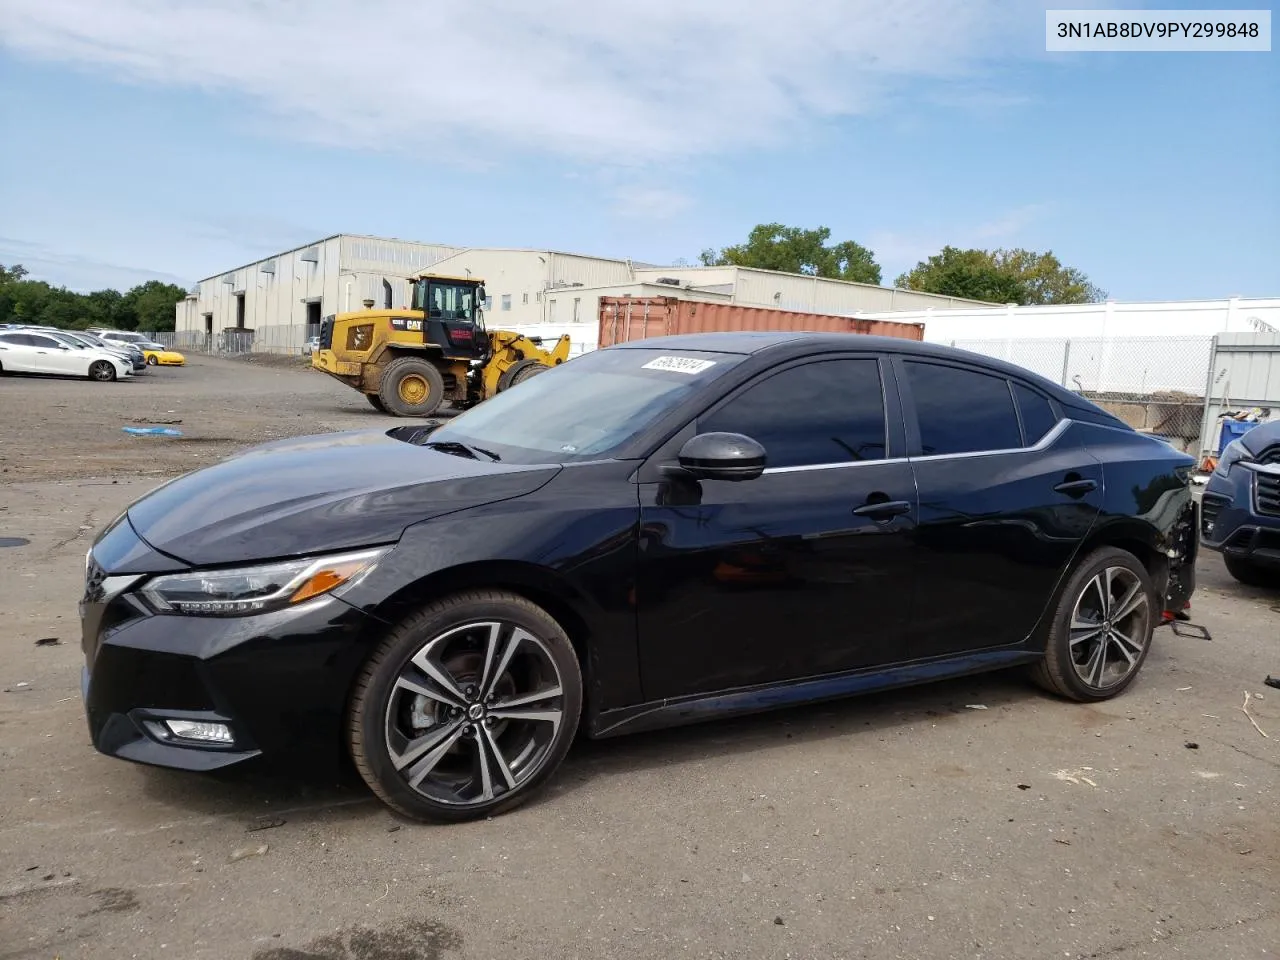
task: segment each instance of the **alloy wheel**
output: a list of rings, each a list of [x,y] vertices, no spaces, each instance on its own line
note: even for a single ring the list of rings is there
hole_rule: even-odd
[[[489,620],[456,626],[427,641],[399,670],[391,690],[385,714],[385,743],[394,769],[410,788],[430,801],[460,807],[486,804],[513,792],[537,774],[549,757],[564,717],[564,685],[554,658],[545,643],[519,625],[500,620]]]
[[[1092,690],[1104,690],[1123,682],[1140,664],[1151,634],[1151,605],[1145,585],[1134,572],[1122,566],[1106,566],[1084,585],[1073,607],[1069,631],[1070,658],[1078,678]]]
[[[111,364],[105,361],[97,361],[90,367],[90,375],[92,379],[99,381],[109,381],[115,379],[115,371]]]

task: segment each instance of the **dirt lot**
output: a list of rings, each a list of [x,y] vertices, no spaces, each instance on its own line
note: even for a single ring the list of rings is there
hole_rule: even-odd
[[[128,502],[167,476],[201,465],[247,441],[390,421],[339,385],[306,370],[197,358],[192,366],[114,385],[7,378],[0,381],[0,536],[30,540],[0,554],[0,960],[138,957],[201,960],[443,960],[447,958],[1001,958],[1098,957],[1238,960],[1280,956],[1280,692],[1261,685],[1266,673],[1280,674],[1280,595],[1237,586],[1213,555],[1203,558],[1193,612],[1214,640],[1183,639],[1162,628],[1141,678],[1123,697],[1091,708],[1059,702],[1008,676],[991,676],[749,719],[577,746],[542,800],[496,820],[442,829],[401,825],[357,784],[180,775],[101,758],[88,745],[78,694],[80,656],[75,609],[86,542]],[[128,437],[119,428],[134,421],[182,420],[183,439]],[[1250,707],[1264,737],[1240,709],[1249,690]]]

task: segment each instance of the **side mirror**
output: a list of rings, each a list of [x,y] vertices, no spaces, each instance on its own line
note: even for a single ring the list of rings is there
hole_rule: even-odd
[[[679,465],[687,473],[697,479],[736,481],[755,479],[761,475],[766,465],[766,451],[762,445],[750,437],[734,433],[714,432],[696,435],[688,440],[681,449],[678,456]]]

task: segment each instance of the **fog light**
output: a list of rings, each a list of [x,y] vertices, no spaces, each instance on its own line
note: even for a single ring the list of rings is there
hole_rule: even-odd
[[[219,723],[182,720],[165,720],[164,724],[172,735],[182,739],[224,744],[234,743],[231,731],[227,725]]]

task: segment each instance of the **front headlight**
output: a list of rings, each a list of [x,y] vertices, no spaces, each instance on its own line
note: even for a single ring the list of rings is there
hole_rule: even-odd
[[[1243,446],[1240,439],[1232,440],[1224,449],[1213,472],[1224,477],[1228,474],[1231,466],[1239,462],[1253,462],[1253,457],[1249,450]]]
[[[285,608],[322,595],[342,592],[367,575],[391,547],[232,569],[194,571],[157,577],[140,592],[158,612],[209,616],[235,616],[261,613]]]

